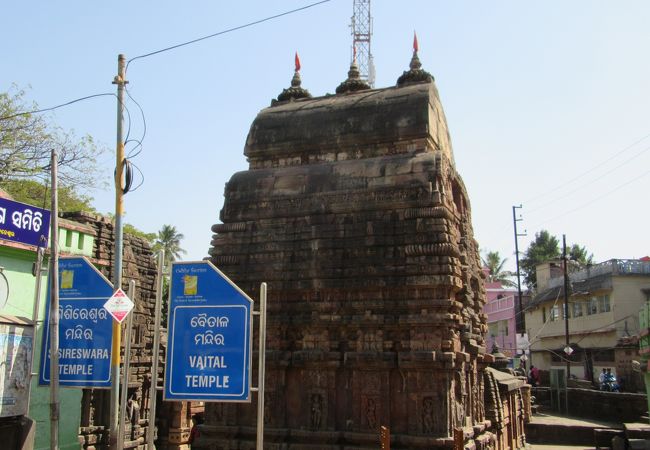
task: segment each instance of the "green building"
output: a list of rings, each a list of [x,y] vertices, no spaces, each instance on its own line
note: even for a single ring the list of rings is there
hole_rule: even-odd
[[[0,298],[0,314],[22,317],[32,319],[36,294],[36,279],[34,272],[37,253],[35,246],[0,239],[0,280],[7,288],[6,302]],[[82,389],[60,387],[60,407],[59,449],[79,449],[78,433],[80,424]],[[58,232],[60,255],[77,255],[91,257],[96,233],[91,227],[59,218],[59,228]],[[49,413],[50,391],[49,387],[38,387],[38,376],[33,376],[31,382],[31,391],[29,415],[36,423],[36,433],[35,449],[50,449],[50,422]],[[48,282],[47,271],[49,250],[47,250],[44,258],[41,279],[40,303],[34,336],[34,352],[32,373],[38,372],[42,340],[43,319],[45,315]]]

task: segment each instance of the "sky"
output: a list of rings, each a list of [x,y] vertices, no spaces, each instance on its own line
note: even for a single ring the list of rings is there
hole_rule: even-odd
[[[497,251],[508,259],[507,268],[514,269],[513,205],[522,205],[519,246],[523,252],[540,229],[586,247],[598,262],[614,258],[637,258],[650,254],[648,193],[650,189],[650,3],[646,1],[548,0],[543,2],[456,0],[372,0],[373,31],[371,48],[375,63],[377,88],[393,86],[410,61],[414,30],[418,36],[420,61],[436,80],[452,137],[456,166],[469,192],[475,236],[482,251]],[[183,235],[184,260],[201,260],[209,254],[212,224],[219,223],[225,184],[235,172],[248,169],[243,152],[248,130],[257,113],[290,84],[296,51],[300,54],[302,85],[316,97],[330,93],[346,78],[351,58],[353,0],[332,0],[301,11],[158,54],[133,60],[127,70],[131,139],[142,139],[142,151],[132,159],[144,177],[142,186],[124,197],[125,221],[146,232],[157,232],[165,223],[175,226]],[[249,1],[245,2],[143,0],[106,2],[25,0],[3,4],[3,25],[0,29],[0,90],[7,91],[14,85],[27,91],[26,98],[45,108],[89,95],[116,92],[111,82],[117,71],[117,55],[132,58],[308,5],[318,0]],[[54,123],[79,135],[90,135],[108,150],[99,159],[108,183],[115,165],[116,99],[107,95],[61,108],[49,116]],[[99,212],[114,212],[114,194],[110,187],[89,192]]]

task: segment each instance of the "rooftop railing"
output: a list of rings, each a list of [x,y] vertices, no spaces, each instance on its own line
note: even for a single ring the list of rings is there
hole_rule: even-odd
[[[645,261],[633,259],[612,259],[602,263],[591,265],[577,271],[569,272],[569,279],[574,282],[608,274],[615,275],[650,275],[650,261]],[[563,285],[563,277],[559,276],[549,280],[548,284],[548,288],[553,288]]]

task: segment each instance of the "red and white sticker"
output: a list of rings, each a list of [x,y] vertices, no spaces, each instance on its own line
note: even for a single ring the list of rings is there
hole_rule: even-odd
[[[112,296],[107,301],[104,305],[104,307],[118,323],[121,323],[128,315],[135,305],[129,298],[123,290],[118,288]]]

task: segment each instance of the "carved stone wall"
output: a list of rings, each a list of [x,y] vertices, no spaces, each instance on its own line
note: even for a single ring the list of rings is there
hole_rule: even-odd
[[[136,292],[133,300],[135,304],[131,340],[131,355],[127,399],[127,424],[125,432],[125,449],[143,449],[147,434],[151,430],[149,412],[150,408],[149,389],[151,381],[151,369],[153,340],[154,324],[155,293],[156,285],[156,268],[152,252],[147,242],[140,238],[124,234],[123,269],[123,290],[127,293],[129,280],[136,280]],[[79,439],[83,450],[90,450],[108,448],[108,431],[110,420],[110,391],[106,389],[84,389],[82,400],[82,413]],[[109,280],[113,279],[114,229],[111,219],[96,215],[85,213],[73,213],[64,215],[68,219],[91,226],[96,232],[92,260]],[[162,381],[163,365],[159,369],[159,376]],[[126,345],[123,325],[122,345]]]
[[[409,71],[399,78],[397,87],[371,90],[354,82],[354,64],[344,85],[357,86],[330,97],[281,99],[260,112],[250,128],[245,150],[250,169],[233,175],[226,187],[221,222],[213,226],[211,261],[255,299],[260,282],[268,282],[268,313],[265,412],[265,449],[323,449],[378,448],[380,426],[390,427],[392,449],[448,448],[453,445],[454,430],[465,429],[465,442],[481,449],[492,448],[504,439],[489,430],[493,424],[486,416],[485,366],[494,359],[485,353],[486,316],[482,311],[486,298],[477,242],[473,238],[469,198],[455,166],[447,124],[432,76],[421,70],[416,52]],[[192,447],[212,449],[255,448],[256,402],[249,404],[208,404],[200,440]]]

